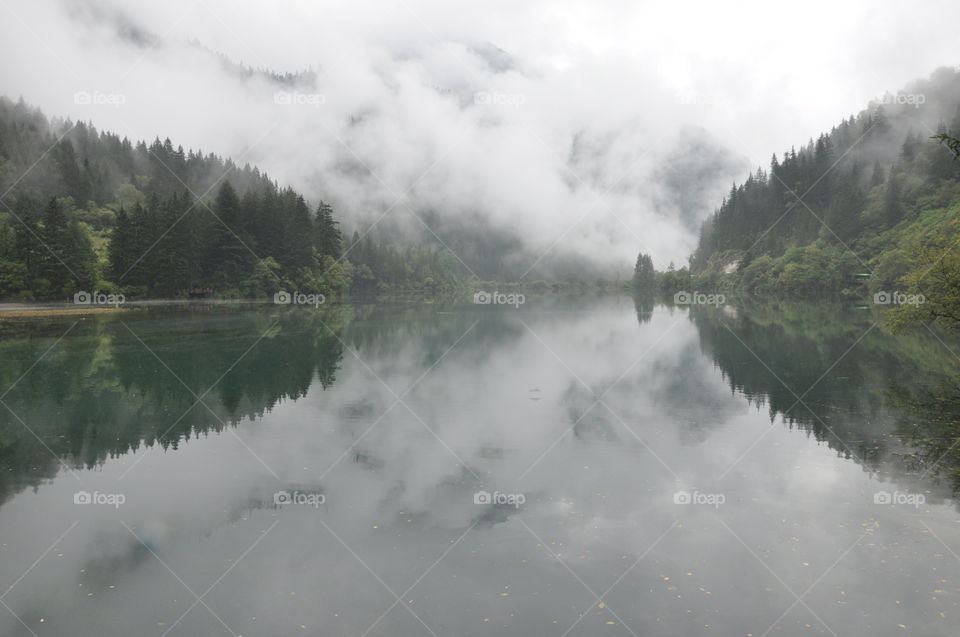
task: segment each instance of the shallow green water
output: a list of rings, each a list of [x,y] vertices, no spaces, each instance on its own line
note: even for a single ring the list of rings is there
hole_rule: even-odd
[[[884,332],[870,312],[828,307],[702,308],[636,307],[629,298],[534,299],[519,308],[469,305],[180,312],[0,325],[0,630],[1,635],[677,635],[954,635],[960,613],[960,520],[953,498],[960,464],[956,342],[927,330],[894,337]]]

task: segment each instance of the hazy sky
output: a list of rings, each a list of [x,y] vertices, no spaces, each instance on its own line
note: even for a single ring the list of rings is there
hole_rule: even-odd
[[[472,223],[519,238],[530,262],[546,252],[576,254],[618,263],[632,262],[639,248],[653,253],[658,268],[671,259],[682,263],[695,244],[695,223],[711,212],[730,183],[792,144],[801,144],[885,92],[957,61],[956,34],[960,5],[955,2],[747,2],[501,1],[468,3],[432,0],[325,2],[298,1],[270,2],[103,0],[95,2],[0,0],[0,92],[41,106],[48,114],[82,119],[136,138],[171,137],[175,142],[252,162],[312,197],[332,200],[343,217],[361,225],[382,218],[424,232],[416,217]],[[297,87],[290,104],[276,103],[276,87],[259,78],[240,80],[197,44],[250,66],[282,72],[317,70],[316,85]],[[686,171],[698,156],[711,169],[690,182],[701,201],[691,212],[678,209],[678,192],[660,182],[664,171]],[[106,96],[102,104],[75,104],[79,91]]]

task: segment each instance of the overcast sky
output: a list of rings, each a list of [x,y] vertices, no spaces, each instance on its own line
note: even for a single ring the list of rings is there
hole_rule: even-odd
[[[95,2],[0,0],[0,92],[38,105],[50,115],[79,118],[135,138],[171,137],[176,142],[252,162],[313,198],[331,199],[348,222],[365,225],[382,218],[424,230],[411,213],[461,221],[480,219],[487,228],[519,237],[533,260],[542,254],[568,252],[611,262],[631,262],[640,248],[653,253],[658,268],[671,259],[681,264],[695,244],[694,223],[711,212],[731,182],[793,144],[801,144],[888,90],[958,62],[956,41],[960,4],[953,2],[741,2],[513,1],[457,2],[434,0],[315,2],[306,0],[269,2],[105,0]],[[242,81],[227,72],[198,44],[250,66],[285,72],[316,69],[317,83],[292,96],[294,104],[277,103],[277,87],[257,78]],[[711,167],[694,178],[702,203],[692,214],[678,210],[677,193],[661,183],[664,170],[689,170],[691,154],[702,158]],[[76,104],[76,92],[122,96],[122,103]]]

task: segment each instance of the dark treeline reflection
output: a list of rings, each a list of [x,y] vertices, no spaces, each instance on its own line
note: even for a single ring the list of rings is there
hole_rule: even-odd
[[[939,482],[950,486],[952,495],[960,496],[960,384],[957,378],[943,382],[932,389],[913,391],[903,387],[894,387],[889,393],[890,403],[898,409],[896,434],[912,451],[905,456],[906,463],[911,471],[922,476],[931,476]]]
[[[655,295],[652,293],[639,293],[634,295],[634,304],[638,320],[641,325],[650,322],[656,302]]]
[[[70,322],[0,323],[0,399],[8,408],[0,407],[0,503],[22,489],[54,477],[62,466],[91,469],[107,459],[154,445],[173,450],[185,439],[263,416],[282,401],[304,397],[308,391],[331,387],[349,346],[363,360],[394,359],[412,352],[421,357],[424,370],[470,327],[469,318],[460,313],[444,313],[434,306],[338,306],[320,309],[290,308],[235,312],[221,310],[155,314],[79,322],[70,330]],[[475,326],[472,337],[487,345],[520,334],[523,326],[495,317]],[[477,347],[475,356],[483,357],[486,347]]]
[[[789,426],[805,431],[849,459],[862,463],[866,470],[923,488],[940,486],[954,494],[960,493],[960,398],[960,366],[947,347],[956,348],[951,336],[923,330],[894,336],[884,330],[873,313],[849,307],[802,304],[768,305],[736,308],[697,308],[690,314],[699,331],[702,350],[710,355],[734,391],[768,410],[772,418],[780,415]]]
[[[181,440],[263,415],[281,400],[303,397],[314,382],[326,387],[333,383],[344,352],[340,338],[350,310],[341,308],[330,311],[252,312],[142,319],[126,316],[121,320],[80,322],[59,342],[70,323],[59,322],[42,326],[5,325],[0,350],[0,383],[8,409],[0,409],[0,495],[4,500],[20,489],[54,476],[60,466],[57,456],[69,466],[90,468],[110,457],[136,450],[143,444],[175,449]]]
[[[256,420],[282,402],[331,387],[346,361],[364,371],[367,363],[352,361],[354,351],[360,359],[393,367],[398,360],[413,364],[411,383],[469,331],[455,355],[471,369],[485,370],[493,353],[530,335],[513,312],[485,312],[481,321],[473,309],[412,305],[265,309],[257,311],[177,311],[79,321],[64,338],[69,322],[0,323],[0,501],[54,477],[62,466],[91,469],[108,459],[152,445],[175,450],[182,441],[248,420]],[[774,304],[761,306],[683,309],[697,329],[701,347],[736,393],[822,442],[866,470],[905,484],[960,493],[960,365],[940,339],[959,352],[947,335],[935,335],[926,330],[894,336],[874,324],[874,314],[852,308]],[[686,394],[669,399],[666,413],[684,437],[690,421],[709,421],[703,414],[690,413]],[[654,313],[666,310],[651,298],[634,299],[640,329],[647,329]],[[544,325],[564,320],[566,313],[545,311],[537,319]],[[366,428],[347,414],[341,426]],[[709,444],[709,435],[691,436],[697,444]],[[382,390],[370,369],[371,390]],[[406,386],[389,388],[401,394]]]

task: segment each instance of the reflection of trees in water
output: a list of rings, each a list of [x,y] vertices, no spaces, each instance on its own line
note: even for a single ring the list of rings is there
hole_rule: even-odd
[[[91,467],[146,445],[175,450],[184,440],[262,417],[283,400],[303,398],[316,381],[324,390],[334,384],[344,356],[344,343],[364,361],[394,360],[411,353],[417,377],[467,331],[475,317],[442,311],[437,306],[340,306],[320,309],[274,308],[258,311],[205,311],[202,317],[166,311],[144,317],[128,314],[78,324],[61,340],[70,323],[55,321],[25,324],[0,323],[0,393],[16,385],[3,399],[11,410],[0,407],[0,502],[21,489],[54,477],[60,468],[59,457],[70,467]],[[522,324],[494,312],[472,329],[468,353],[480,360],[494,350],[493,342],[525,334]],[[360,426],[362,420],[346,418],[342,426]],[[364,405],[347,405],[361,411]]]
[[[635,293],[633,298],[638,320],[641,325],[650,322],[655,304],[655,297],[652,291],[640,292]]]
[[[119,320],[97,321],[76,326],[68,336],[56,342],[68,326],[61,323],[54,336],[48,328],[38,331],[28,327],[0,346],[0,387],[16,386],[3,398],[9,409],[0,409],[0,500],[22,488],[55,476],[60,466],[54,455],[77,467],[91,467],[145,445],[176,449],[181,440],[260,417],[283,400],[304,397],[315,378],[325,388],[333,383],[343,354],[340,338],[349,310],[343,308],[319,312],[295,311],[227,313],[197,320],[173,316],[158,320],[125,320],[129,330]]]
[[[949,486],[954,496],[960,495],[960,378],[943,383],[931,390],[912,391],[902,387],[894,387],[888,393],[888,399],[897,410],[897,421],[896,434],[912,451],[904,457],[904,462],[915,474],[943,482]]]
[[[288,308],[257,312],[211,313],[198,320],[176,314],[165,318],[122,316],[132,333],[116,318],[82,322],[57,343],[69,323],[0,324],[0,393],[14,386],[3,399],[13,413],[0,406],[0,502],[22,488],[54,477],[60,466],[53,454],[76,467],[90,467],[148,444],[175,449],[182,440],[264,415],[283,400],[304,397],[314,381],[325,389],[335,383],[346,345],[367,362],[385,361],[396,374],[426,370],[472,326],[478,315],[423,306],[331,308],[316,311]],[[871,324],[868,315],[808,306],[739,309],[736,313],[704,307],[687,309],[699,332],[701,349],[709,355],[734,390],[844,455],[862,460],[873,471],[894,456],[899,474],[941,478],[957,492],[960,482],[960,384],[952,381],[951,357],[934,337],[916,335],[889,336],[876,327],[853,346]],[[733,404],[710,391],[709,370],[694,347],[657,361],[655,400],[650,413],[668,413],[690,440],[700,440]],[[458,362],[480,368],[493,353],[528,333],[513,313],[489,312],[457,347]],[[599,405],[583,416],[595,397],[573,384],[563,398],[576,437],[609,440],[629,440],[621,426]],[[366,425],[361,413],[375,405],[355,402],[338,425],[347,429]],[[639,322],[648,321],[653,307],[643,299],[635,301]],[[375,466],[378,460],[359,448],[355,461]],[[147,350],[138,338],[151,348],[189,389]],[[541,321],[563,321],[563,314],[543,314]],[[410,370],[394,370],[397,361],[407,360]],[[18,417],[43,441],[35,439]]]
[[[806,305],[740,309],[735,315],[706,308],[692,308],[692,317],[699,330],[702,349],[712,357],[733,389],[752,401],[767,405],[772,419],[780,415],[791,427],[797,427],[825,443],[843,457],[861,460],[869,471],[878,471],[883,463],[893,458],[900,476],[915,474],[902,454],[903,444],[920,447],[937,439],[939,450],[950,435],[944,431],[927,440],[927,433],[948,424],[925,423],[915,403],[890,400],[889,387],[918,388],[949,375],[950,356],[934,338],[921,334],[894,337],[875,327],[864,336],[871,324],[871,316],[841,307],[823,308]],[[932,415],[944,407],[944,403],[933,403],[928,412]],[[916,423],[910,430],[904,428],[904,416]]]

